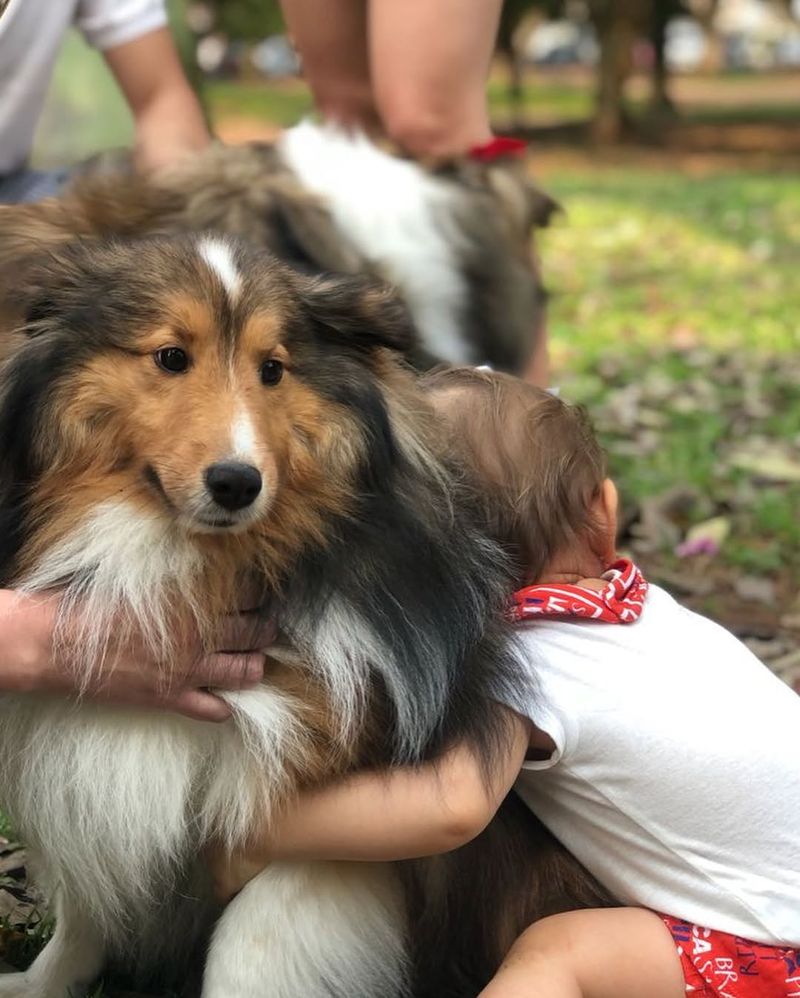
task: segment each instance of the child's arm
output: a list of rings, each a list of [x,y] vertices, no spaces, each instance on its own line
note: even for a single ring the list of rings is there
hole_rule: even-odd
[[[354,774],[339,783],[305,794],[271,826],[256,830],[248,847],[235,855],[212,857],[212,866],[220,895],[230,897],[271,860],[391,861],[443,853],[461,846],[479,834],[490,821],[519,772],[529,742],[529,722],[507,710],[507,742],[487,780],[472,747],[460,742],[438,761],[420,766]]]

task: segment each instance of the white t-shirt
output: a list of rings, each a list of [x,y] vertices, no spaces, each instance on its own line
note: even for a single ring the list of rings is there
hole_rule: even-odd
[[[757,942],[800,947],[800,699],[726,630],[679,605],[665,592],[651,585],[640,620],[625,625],[576,620],[537,619],[520,627],[526,658],[540,692],[526,714],[556,742],[557,750],[546,762],[526,762],[514,788],[524,801],[594,876],[624,903],[646,907]]]
[[[163,0],[12,0],[0,20],[0,176],[21,167],[28,156],[60,46],[69,27],[74,23],[94,47],[105,50],[135,39],[167,23]]]

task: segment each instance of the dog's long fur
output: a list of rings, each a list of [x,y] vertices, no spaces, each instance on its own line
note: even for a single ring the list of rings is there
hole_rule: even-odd
[[[25,270],[4,311],[9,347],[0,385],[0,581],[31,593],[65,586],[59,630],[60,651],[88,686],[110,640],[142,628],[167,663],[190,622],[210,643],[245,585],[257,581],[285,636],[266,681],[258,689],[226,694],[236,720],[220,727],[169,715],[33,695],[0,698],[0,794],[31,849],[40,881],[56,905],[57,933],[27,974],[0,979],[0,997],[61,998],[92,981],[107,960],[132,968],[141,977],[165,968],[184,981],[187,963],[217,920],[202,983],[204,998],[392,998],[412,985],[422,994],[473,995],[491,972],[514,933],[543,910],[597,898],[589,884],[551,844],[549,866],[530,857],[537,838],[503,833],[509,810],[474,848],[437,861],[407,865],[404,892],[394,867],[366,864],[272,864],[221,915],[212,902],[197,853],[212,836],[234,846],[301,788],[357,766],[415,762],[435,756],[456,738],[467,738],[490,767],[502,728],[493,700],[515,702],[517,669],[499,609],[508,584],[501,555],[484,537],[411,373],[393,356],[411,337],[406,313],[383,288],[358,278],[310,279],[241,244],[204,237],[70,243]],[[202,476],[211,463],[233,456],[257,467],[264,481],[263,495],[225,522],[210,517]],[[159,368],[162,349],[176,343],[190,355],[190,367],[177,375]],[[422,977],[409,969],[406,897],[418,927],[412,952]],[[264,382],[264,363],[283,365],[279,383]],[[474,889],[468,911],[451,912]]]
[[[434,174],[414,163],[385,153],[362,137],[345,135],[331,128],[305,123],[283,133],[275,145],[217,146],[153,180],[114,171],[90,170],[78,178],[62,198],[0,214],[4,237],[0,252],[0,275],[38,243],[44,247],[79,236],[137,236],[184,231],[216,231],[245,239],[306,272],[367,273],[394,284],[409,307],[419,336],[413,358],[422,366],[438,360],[462,363],[488,363],[499,369],[520,372],[528,360],[541,319],[545,294],[529,258],[533,230],[547,223],[556,204],[532,185],[521,163],[504,162],[487,165],[467,162]]]

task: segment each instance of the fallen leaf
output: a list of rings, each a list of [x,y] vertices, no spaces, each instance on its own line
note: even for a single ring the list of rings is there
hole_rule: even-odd
[[[0,889],[0,919],[7,919],[13,912],[19,903],[16,897],[4,890]]]
[[[0,857],[0,875],[9,874],[17,872],[23,872],[26,858],[26,854],[24,849],[19,849],[15,851],[4,856]]]
[[[717,554],[730,533],[731,526],[728,517],[718,516],[694,525],[688,530],[684,539],[677,547],[675,553],[680,557],[689,557],[701,554],[713,556]]]
[[[772,661],[771,666],[777,673],[787,675],[791,672],[793,674],[797,671],[800,675],[800,649],[796,649],[783,656]]]
[[[728,461],[731,466],[749,473],[762,480],[772,482],[800,482],[800,456],[779,444],[771,443],[759,443],[745,445],[728,454]]]
[[[770,604],[775,601],[776,591],[774,582],[770,579],[764,577],[744,575],[737,578],[734,583],[734,587],[738,595],[744,600],[766,604]]]

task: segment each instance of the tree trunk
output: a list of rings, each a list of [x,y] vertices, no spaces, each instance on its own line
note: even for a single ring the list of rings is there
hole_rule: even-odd
[[[651,24],[650,37],[653,53],[653,57],[651,111],[658,116],[675,113],[675,106],[669,94],[668,83],[668,70],[666,60],[666,29],[675,6],[667,0],[654,0]]]
[[[642,6],[629,0],[596,0],[591,5],[594,24],[600,49],[598,68],[596,106],[591,128],[593,139],[600,143],[611,143],[621,140],[627,120],[623,103],[624,86],[632,68],[632,51],[636,36],[637,7]]]
[[[508,97],[512,128],[522,128],[522,114],[524,101],[522,61],[517,52],[515,44],[515,34],[526,8],[524,3],[503,3],[496,44],[496,50],[503,56],[508,72]]]

